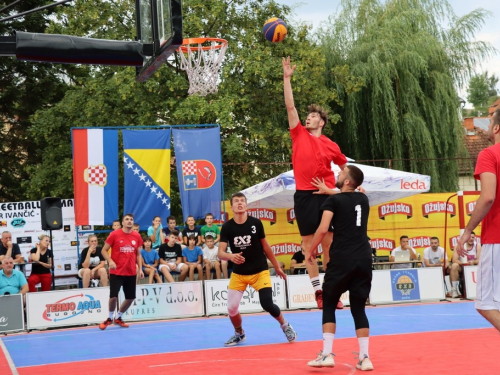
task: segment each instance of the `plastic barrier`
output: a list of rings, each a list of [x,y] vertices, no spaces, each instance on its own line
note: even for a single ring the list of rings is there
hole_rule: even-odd
[[[21,294],[12,295],[0,296],[0,333],[6,333],[10,332],[21,331],[25,329],[24,320],[24,316],[23,299]]]

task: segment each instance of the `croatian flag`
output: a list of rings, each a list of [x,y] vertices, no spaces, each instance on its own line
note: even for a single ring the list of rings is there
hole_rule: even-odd
[[[118,131],[101,129],[72,129],[73,155],[73,174],[75,209],[75,225],[111,225],[113,221],[118,219]]]

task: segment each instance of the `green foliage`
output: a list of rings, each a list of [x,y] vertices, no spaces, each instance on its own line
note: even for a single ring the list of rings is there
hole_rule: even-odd
[[[467,99],[477,110],[481,110],[480,107],[487,107],[490,103],[493,97],[495,101],[498,94],[496,87],[500,79],[494,75],[494,74],[490,76],[487,71],[483,73],[475,75],[470,79],[468,89],[467,91],[468,95]],[[484,113],[484,109],[482,112]],[[487,108],[486,111],[487,114]]]
[[[483,23],[489,12],[479,9],[459,18],[455,16],[446,0],[344,0],[341,4],[342,10],[330,19],[328,25],[320,30],[318,34],[326,59],[326,67],[329,72],[341,66],[349,66],[349,74],[360,79],[358,84],[353,87],[337,81],[333,74],[326,84],[338,91],[344,107],[331,105],[341,116],[343,121],[334,125],[335,138],[346,154],[357,159],[397,159],[394,168],[432,176],[432,191],[455,191],[457,186],[458,167],[456,161],[446,160],[459,156],[461,150],[458,96],[455,89],[469,79],[473,67],[494,50],[488,43],[473,41],[474,35]]]

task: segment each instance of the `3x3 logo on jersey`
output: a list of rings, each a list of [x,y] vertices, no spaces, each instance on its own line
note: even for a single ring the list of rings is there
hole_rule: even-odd
[[[247,246],[251,246],[251,236],[249,235],[245,235],[247,236],[238,236],[234,238],[234,243],[235,247],[240,249],[241,250],[245,249]]]

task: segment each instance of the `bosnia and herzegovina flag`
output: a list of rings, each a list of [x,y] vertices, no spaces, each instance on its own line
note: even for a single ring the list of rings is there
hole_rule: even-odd
[[[75,209],[75,225],[111,225],[114,220],[118,219],[118,131],[110,129],[72,129],[73,164],[73,174]]]
[[[124,214],[130,213],[134,214],[134,222],[139,224],[142,230],[147,229],[155,216],[160,216],[163,222],[170,214],[170,144],[171,130],[166,128],[161,130],[123,130],[124,160]]]

